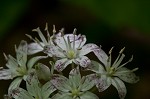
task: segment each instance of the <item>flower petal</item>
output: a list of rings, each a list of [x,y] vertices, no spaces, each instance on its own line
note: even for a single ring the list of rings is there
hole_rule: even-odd
[[[61,58],[66,56],[63,54],[63,50],[56,46],[52,45],[48,45],[44,47],[44,53],[48,54],[51,58],[51,56],[57,57],[61,57]]]
[[[64,92],[68,92],[70,89],[69,85],[68,84],[68,79],[64,76],[56,74],[54,74],[51,79],[52,80],[50,80],[53,85],[59,90]]]
[[[80,95],[80,99],[98,99],[100,98],[96,95],[88,91],[86,91],[86,92]]]
[[[55,94],[52,98],[53,99],[73,99],[71,95],[72,94],[66,93],[59,93]]]
[[[91,64],[91,60],[86,56],[82,56],[74,60],[74,61],[76,64],[81,66],[82,67],[86,67]]]
[[[70,85],[74,87],[72,88],[77,88],[80,84],[81,76],[78,65],[77,67],[71,70],[69,74],[69,81],[70,81],[72,85]]]
[[[5,80],[12,79],[11,72],[9,69],[3,69],[1,70],[0,71],[0,80]]]
[[[42,48],[38,43],[30,43],[32,44],[28,44],[28,55],[31,55],[42,51],[43,50],[43,46]],[[42,42],[41,45],[43,45]]]
[[[112,79],[112,85],[117,89],[120,99],[124,99],[126,95],[127,91],[125,85],[119,78],[115,77]]]
[[[37,61],[41,60],[39,59],[47,58],[49,56],[37,56],[32,58],[28,61],[27,65],[28,69],[31,69]]]
[[[36,65],[36,73],[39,79],[42,79],[46,81],[50,79],[51,74],[50,73],[50,69],[48,68],[49,67],[41,63],[38,63],[38,65]]]
[[[25,66],[27,61],[27,47],[28,49],[27,42],[23,40],[19,43],[21,44],[19,45],[17,50],[16,48],[16,53],[17,61],[20,66]]]
[[[85,69],[90,70],[96,73],[105,73],[106,72],[104,68],[101,64],[96,61],[91,60],[91,65],[90,65]]]
[[[82,49],[78,52],[80,52],[79,55],[85,55],[93,51],[99,47],[95,44],[87,44],[83,46]]]
[[[17,88],[13,90],[12,91],[11,96],[16,99],[34,99],[27,91],[21,88]]]
[[[72,63],[72,60],[68,60],[67,58],[62,58],[64,59],[57,60],[54,66],[54,69],[58,71],[59,72],[65,69],[68,65]]]
[[[97,79],[95,79],[95,81],[96,87],[97,87],[99,92],[101,92],[107,89],[111,84],[111,78],[106,76],[107,75],[102,75],[101,77],[97,77]]]
[[[94,80],[95,75],[91,74],[89,74],[91,75],[83,76],[81,80],[81,83],[80,88],[81,86],[81,91],[83,91],[83,92],[91,89],[94,85],[94,82],[95,78]]]
[[[94,49],[93,53],[94,51],[94,53],[101,62],[106,66],[107,65],[107,61],[108,57],[106,53],[100,48],[96,49]]]
[[[43,92],[41,92],[43,97],[45,97],[42,99],[48,99],[48,98],[52,92],[54,92],[56,89],[49,80],[47,83],[43,85],[41,91]]]
[[[136,76],[135,73],[132,73],[134,72],[124,67],[123,67],[119,69],[118,69],[116,73],[115,72],[115,76],[117,76],[122,80],[129,83],[137,83],[139,81],[139,77]]]
[[[19,87],[22,80],[22,77],[17,77],[16,79],[12,81],[8,89],[8,95],[10,95],[12,90],[14,90],[14,89]]]

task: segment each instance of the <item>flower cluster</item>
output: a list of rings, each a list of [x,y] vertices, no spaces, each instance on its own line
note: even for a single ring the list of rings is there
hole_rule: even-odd
[[[0,67],[0,80],[4,80],[13,79],[8,89],[8,93],[4,97],[4,99],[99,99],[99,97],[94,93],[93,89],[101,92],[107,89],[111,84],[117,89],[120,99],[124,99],[126,95],[127,91],[124,82],[132,83],[136,83],[139,79],[133,72],[139,68],[137,68],[130,70],[124,67],[127,63],[131,62],[133,58],[133,55],[130,60],[123,64],[121,63],[125,55],[123,54],[124,48],[120,51],[118,56],[116,60],[112,63],[111,58],[112,48],[107,55],[100,47],[93,43],[86,44],[86,40],[87,40],[85,35],[77,34],[75,28],[72,34],[65,34],[63,27],[57,34],[54,25],[52,35],[49,34],[47,23],[45,30],[47,34],[46,38],[39,28],[32,30],[38,33],[40,39],[34,38],[30,35],[26,34],[33,42],[29,43],[23,40],[19,43],[21,44],[17,47],[15,46],[16,57],[14,58],[13,56],[4,54],[5,58],[7,61],[6,65],[7,69]],[[98,61],[93,60],[86,55],[92,53],[97,57]],[[47,60],[50,66],[48,66],[43,63],[38,62],[43,59]],[[25,88],[21,88],[21,83],[25,81],[26,85]],[[36,53],[40,53],[44,56],[36,56]],[[28,60],[27,56],[33,57]]]

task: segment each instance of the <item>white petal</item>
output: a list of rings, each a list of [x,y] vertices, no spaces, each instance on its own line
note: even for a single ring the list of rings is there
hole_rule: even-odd
[[[48,45],[44,47],[44,53],[48,54],[51,58],[51,56],[58,57],[65,57],[65,55],[64,55],[62,50],[58,47],[53,45],[49,46],[51,45]]]
[[[52,76],[51,80],[50,80],[53,85],[59,90],[64,92],[68,92],[70,89],[68,83],[68,79],[64,76],[56,74]]]
[[[25,66],[27,61],[27,42],[23,40],[19,43],[21,44],[19,45],[17,50],[16,48],[16,53],[17,61],[20,66]]]
[[[30,43],[32,44],[28,44],[28,55],[31,55],[42,51],[43,50],[43,46],[42,48],[38,43]],[[42,44],[42,43],[41,42],[41,44]]]
[[[52,98],[53,99],[73,99],[71,95],[72,94],[66,93],[59,93],[55,94]]]
[[[95,81],[94,77],[95,79],[95,75],[91,74],[90,75],[84,76],[83,76],[81,80],[82,84],[81,87],[81,91],[83,91],[83,92],[91,89],[94,85],[94,79]]]
[[[94,53],[101,62],[106,66],[107,65],[107,61],[108,57],[106,53],[100,48],[99,48],[97,49],[96,49],[93,51]]]
[[[16,99],[34,99],[27,91],[21,88],[17,88],[13,90],[12,91],[11,96]]]
[[[117,76],[124,81],[130,83],[135,83],[139,81],[139,77],[136,76],[135,73],[134,73],[130,70],[124,67],[123,67],[119,69],[118,69],[116,73],[115,72],[115,76]]]
[[[36,72],[39,79],[41,79],[46,80],[44,81],[50,80],[50,75],[51,77],[50,70],[51,69],[47,68],[49,67],[41,63],[38,63],[38,65],[36,65]]]
[[[60,71],[64,70],[68,65],[72,63],[72,60],[68,60],[67,58],[62,58],[64,59],[57,60],[54,66],[55,70]]]
[[[58,47],[59,46],[62,50],[66,50],[68,45],[67,41],[68,40],[62,37],[56,37],[58,38],[54,39],[54,41]]]
[[[13,69],[14,69],[18,68],[18,64],[16,59],[10,55],[8,55],[8,63],[7,61],[6,66],[12,70]]]
[[[11,92],[11,91],[20,86],[21,80],[22,82],[22,77],[17,77],[16,79],[12,81],[10,85],[8,91],[9,96]]]
[[[1,70],[0,71],[0,80],[5,80],[12,79],[11,72],[9,69],[3,69]]]
[[[99,63],[95,61],[91,60],[91,66],[90,64],[87,68],[87,70],[90,70],[96,73],[105,73],[106,72],[103,66]]]
[[[86,91],[86,92],[80,95],[80,99],[99,99],[98,96],[88,91]]]
[[[119,78],[115,77],[112,79],[112,85],[117,89],[120,99],[124,99],[126,95],[127,91],[125,85]]]
[[[84,35],[79,34],[75,40],[75,48],[80,48],[78,49],[82,48],[82,47],[86,42],[86,36]]]
[[[41,60],[39,59],[47,58],[47,56],[37,56],[32,58],[28,61],[27,65],[28,69],[31,69],[37,61]]]
[[[106,76],[107,75],[102,75],[101,77],[97,77],[96,81],[95,79],[96,87],[97,87],[99,92],[101,92],[107,89],[111,84],[111,78]]]
[[[93,51],[99,47],[95,44],[87,44],[82,47],[82,48],[79,52],[80,55],[85,55]]]
[[[42,93],[41,91],[43,97],[45,98],[43,99],[48,99],[48,98],[52,92],[54,92],[56,89],[49,80],[47,83],[42,86],[42,91],[41,89]]]
[[[80,65],[82,67],[86,67],[91,64],[91,60],[86,56],[81,56],[81,57],[74,60],[74,62],[78,65]]]
[[[80,85],[81,77],[78,65],[77,67],[71,70],[69,74],[69,80],[71,83],[74,89],[75,88],[76,88]]]

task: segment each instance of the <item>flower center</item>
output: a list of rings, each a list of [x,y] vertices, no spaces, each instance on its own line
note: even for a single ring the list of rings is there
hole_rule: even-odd
[[[26,74],[27,72],[26,68],[20,67],[18,67],[16,71],[18,72],[20,76],[22,76]]]
[[[70,59],[74,59],[76,56],[76,54],[74,50],[69,50],[67,53],[67,57]]]
[[[77,89],[75,89],[71,91],[73,97],[75,97],[79,96],[80,91]]]
[[[115,72],[115,68],[111,67],[110,67],[107,72],[108,74],[108,76],[113,76],[113,75]]]

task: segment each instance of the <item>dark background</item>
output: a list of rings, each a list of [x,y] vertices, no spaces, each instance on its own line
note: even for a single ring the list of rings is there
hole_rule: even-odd
[[[127,94],[126,99],[150,99],[150,74],[149,70],[150,62],[150,17],[150,0],[43,0],[39,1],[35,0],[7,0],[3,1],[1,0],[0,3],[0,62],[0,66],[5,66],[6,61],[4,60],[3,53],[10,54],[15,57],[14,48],[14,44],[18,45],[22,39],[26,40],[29,42],[31,41],[24,35],[27,34],[36,35],[36,33],[32,32],[32,29],[39,27],[41,28],[41,31],[43,31],[45,27],[45,23],[48,22],[49,24],[49,31],[52,31],[52,25],[55,24],[57,31],[63,27],[65,28],[65,33],[71,33],[75,27],[77,28],[77,32],[83,34],[87,36],[87,42],[95,43],[99,45],[102,45],[102,49],[107,53],[112,46],[115,46],[113,53],[113,60],[117,57],[118,53],[121,48],[126,47],[125,54],[126,56],[124,62],[128,60],[134,54],[134,60],[125,67],[132,69],[139,66],[139,70],[135,72],[140,77],[140,81],[136,84],[126,84],[128,93]],[[103,92],[98,94],[101,99],[118,99],[117,90],[113,87],[110,88]],[[3,99],[3,94],[7,94],[7,89],[11,81],[0,81],[0,99]]]

